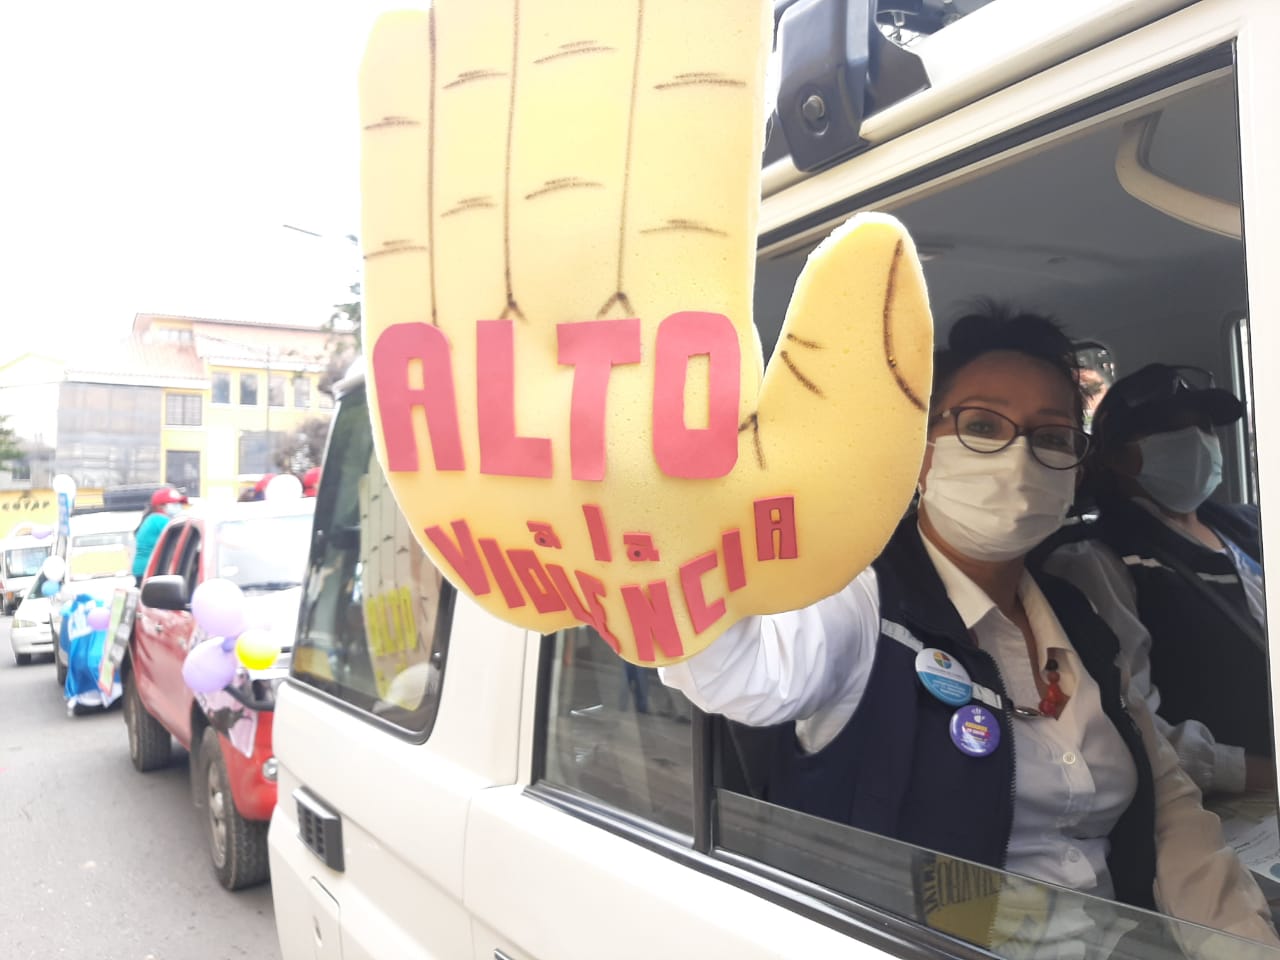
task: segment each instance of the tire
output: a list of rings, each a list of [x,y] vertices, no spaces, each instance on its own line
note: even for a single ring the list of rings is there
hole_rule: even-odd
[[[269,878],[267,837],[269,824],[265,821],[246,820],[236,810],[217,732],[210,727],[205,729],[199,746],[198,783],[205,786],[197,807],[202,813],[209,844],[212,865],[219,881],[226,890],[234,891],[262,883]]]
[[[32,660],[32,655],[29,653],[15,653],[15,659],[17,666],[26,666],[31,664]]]
[[[60,689],[65,689],[68,668],[61,658],[60,639],[57,634],[53,632],[51,626],[51,632],[53,635],[55,671],[57,684]]]
[[[128,734],[130,758],[136,770],[146,773],[164,767],[169,763],[171,755],[171,739],[167,730],[153,717],[148,713],[138,694],[134,675],[131,670],[126,676],[123,711],[124,719]]]

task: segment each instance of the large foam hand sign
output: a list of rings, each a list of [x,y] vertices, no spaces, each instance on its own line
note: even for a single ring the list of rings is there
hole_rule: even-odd
[[[862,215],[841,226],[812,256],[798,283],[776,352],[764,375],[751,312],[770,7],[762,0],[436,0],[427,12],[388,14],[374,28],[362,73],[364,316],[376,449],[397,501],[427,551],[449,579],[499,617],[540,632],[588,622],[626,659],[641,664],[669,663],[694,654],[744,615],[795,608],[839,590],[877,555],[909,502],[922,450],[932,328],[920,268],[907,234],[890,217]]]

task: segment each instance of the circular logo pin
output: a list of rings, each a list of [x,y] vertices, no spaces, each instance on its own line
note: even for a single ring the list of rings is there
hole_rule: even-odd
[[[950,736],[957,748],[967,755],[978,757],[990,755],[1000,744],[1001,732],[997,716],[983,705],[971,704],[959,708],[952,716],[950,723]]]
[[[915,660],[915,669],[923,685],[928,692],[942,702],[952,706],[960,706],[968,703],[972,698],[972,684],[965,668],[951,656],[937,648],[925,648],[918,653]]]

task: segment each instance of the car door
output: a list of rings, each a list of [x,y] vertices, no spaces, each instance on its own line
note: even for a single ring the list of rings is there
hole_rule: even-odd
[[[139,635],[139,662],[134,665],[139,671],[139,688],[144,704],[151,713],[185,745],[189,745],[190,731],[189,703],[191,697],[181,673],[192,632],[192,618],[189,612],[140,607],[138,627]],[[173,521],[162,534],[161,546],[164,552],[155,558],[149,570],[150,575],[182,575],[186,580],[188,597],[194,589],[200,542],[199,530],[195,521]]]

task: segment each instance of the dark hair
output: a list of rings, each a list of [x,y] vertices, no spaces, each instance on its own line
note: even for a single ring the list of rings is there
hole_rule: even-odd
[[[1043,362],[1061,374],[1071,387],[1077,423],[1083,420],[1083,398],[1078,378],[1079,365],[1074,344],[1057,322],[1045,315],[1014,309],[1008,305],[981,299],[951,326],[946,345],[935,350],[931,406],[949,387],[956,374],[967,365],[985,354],[1000,351],[1016,352]]]

